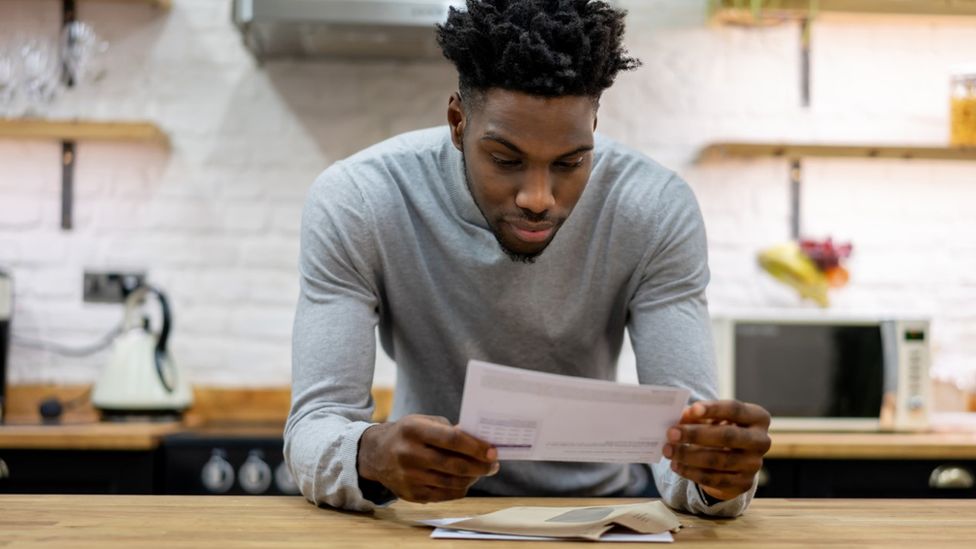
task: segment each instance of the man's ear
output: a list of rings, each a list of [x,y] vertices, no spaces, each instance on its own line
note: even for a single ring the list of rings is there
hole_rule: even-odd
[[[466,121],[462,100],[457,91],[450,96],[447,114],[448,121],[450,128],[452,141],[454,145],[458,150],[463,152],[463,138]]]

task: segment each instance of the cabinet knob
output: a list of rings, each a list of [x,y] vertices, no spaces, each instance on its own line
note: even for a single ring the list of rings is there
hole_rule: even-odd
[[[269,465],[262,459],[262,455],[257,451],[251,451],[248,458],[239,470],[239,482],[242,488],[247,492],[253,494],[260,494],[266,491],[271,484],[273,475]]]
[[[8,466],[6,462],[2,459],[0,459],[0,479],[10,478],[10,471]]]
[[[942,465],[934,469],[931,474],[929,480],[929,487],[937,489],[972,489],[975,483],[973,473],[963,467],[957,466]]]
[[[292,495],[299,494],[300,490],[293,476],[284,461],[282,461],[275,470],[275,483],[277,487],[282,493]]]
[[[761,467],[761,468],[758,474],[757,486],[761,488],[767,486],[771,479],[770,475],[768,471],[765,467]]]
[[[203,485],[208,492],[218,494],[226,492],[232,487],[235,479],[235,474],[233,466],[225,459],[226,453],[220,450],[214,450],[209,460],[203,467],[201,471],[201,480]]]

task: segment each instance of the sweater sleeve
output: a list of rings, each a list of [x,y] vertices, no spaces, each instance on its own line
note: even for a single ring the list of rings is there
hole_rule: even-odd
[[[674,176],[654,200],[649,247],[636,276],[635,289],[630,302],[628,328],[636,356],[638,379],[643,384],[654,384],[688,388],[691,393],[691,402],[717,398],[714,351],[705,290],[709,281],[705,226],[696,200],[688,184]],[[678,510],[714,516],[735,516],[744,512],[755,492],[756,484],[747,492],[733,499],[710,504],[696,483],[681,477],[670,469],[670,460],[664,458],[651,466],[656,485],[665,503]]]
[[[358,444],[363,431],[369,427],[374,405],[371,395],[375,353],[375,330],[378,320],[379,294],[375,283],[376,257],[375,241],[371,237],[368,207],[356,186],[345,174],[340,163],[325,171],[311,187],[302,216],[299,268],[300,290],[294,323],[292,350],[292,402],[284,433],[284,457],[303,495],[313,503],[352,510],[368,511],[393,499],[381,486],[366,482],[360,484],[357,469]]]

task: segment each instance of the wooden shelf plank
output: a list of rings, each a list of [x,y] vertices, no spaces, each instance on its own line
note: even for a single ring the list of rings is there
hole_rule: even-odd
[[[101,122],[78,120],[9,119],[0,119],[0,138],[29,139],[45,139],[63,141],[143,141],[154,142],[165,146],[168,145],[168,137],[158,126],[149,122]]]
[[[698,161],[729,158],[781,157],[790,158],[824,157],[871,158],[976,161],[976,148],[904,146],[885,146],[839,144],[835,145],[807,144],[727,142],[708,145],[699,154]]]
[[[976,16],[976,2],[970,0],[820,0],[817,13],[849,13],[899,15],[933,15]],[[734,0],[720,0],[714,14],[715,20],[721,23],[754,26],[763,26],[807,16],[809,12],[809,0],[778,0],[770,8],[763,11],[763,16],[757,20],[749,9],[736,8]]]
[[[83,3],[92,2],[109,2],[116,3],[139,4],[147,4],[160,9],[169,10],[172,5],[172,0],[82,0]]]

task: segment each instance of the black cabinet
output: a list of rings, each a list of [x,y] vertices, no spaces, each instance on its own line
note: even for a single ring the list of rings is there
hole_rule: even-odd
[[[766,459],[760,478],[760,486],[757,497],[838,498],[975,498],[976,494],[973,480],[976,475],[976,460],[840,460]]]
[[[152,494],[159,475],[157,452],[147,451],[0,449],[0,493],[75,493],[98,494]]]
[[[125,494],[226,494],[230,495],[297,494],[299,490],[283,462],[281,436],[221,436],[184,433],[163,437],[158,448],[146,450],[75,450],[0,448],[0,493]]]

